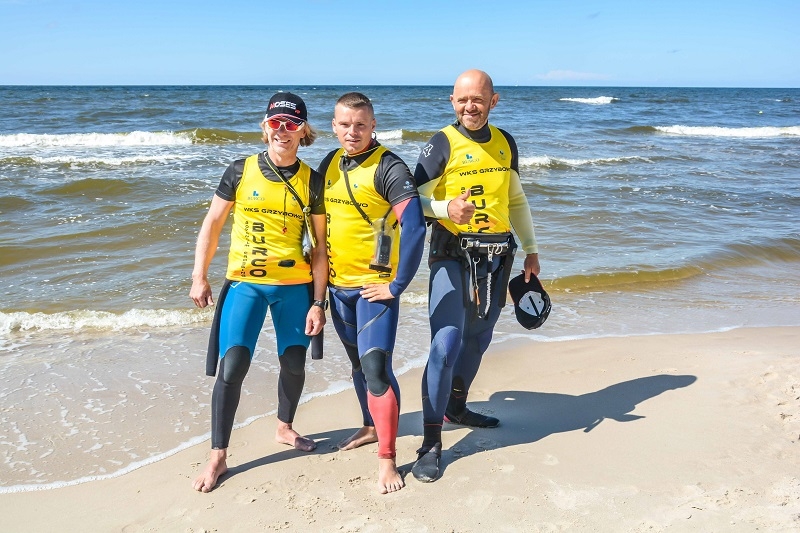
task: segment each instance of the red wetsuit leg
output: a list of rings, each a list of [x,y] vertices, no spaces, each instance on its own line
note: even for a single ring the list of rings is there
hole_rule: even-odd
[[[389,458],[395,458],[396,454],[395,444],[398,431],[399,415],[399,408],[396,396],[391,386],[382,396],[376,396],[369,392],[367,393],[369,410],[374,422],[378,438],[378,457],[382,459]]]

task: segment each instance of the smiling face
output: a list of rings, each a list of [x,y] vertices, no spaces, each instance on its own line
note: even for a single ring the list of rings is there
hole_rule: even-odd
[[[376,121],[371,110],[365,106],[355,108],[347,107],[341,104],[336,104],[334,111],[334,117],[332,121],[333,130],[346,153],[351,156],[359,153],[369,148],[376,125]]]
[[[481,71],[472,70],[461,74],[454,84],[453,93],[449,98],[452,104],[458,120],[463,126],[472,131],[478,130],[488,123],[490,109],[495,107],[499,99],[499,95],[493,91],[493,83],[487,74]]]
[[[294,132],[288,131],[282,124],[278,130],[273,129],[268,126],[267,121],[263,121],[261,126],[266,138],[270,158],[277,166],[288,166],[294,163],[297,158],[297,153],[301,140],[305,134],[305,125]],[[274,118],[281,120],[287,120],[279,116]]]

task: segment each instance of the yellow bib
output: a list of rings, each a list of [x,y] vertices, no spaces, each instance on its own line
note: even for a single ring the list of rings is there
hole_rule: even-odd
[[[339,149],[331,161],[325,176],[325,203],[327,215],[327,242],[329,261],[329,283],[335,287],[350,288],[361,287],[368,283],[390,282],[395,278],[399,255],[399,232],[395,232],[389,257],[390,272],[382,272],[371,269],[369,264],[375,260],[375,232],[372,226],[366,222],[354,205],[348,192],[343,173],[340,169],[340,159],[345,150]],[[365,214],[374,222],[386,216],[385,227],[388,233],[396,224],[396,218],[388,201],[377,192],[374,185],[375,175],[379,161],[386,148],[380,145],[364,162],[355,169],[347,171],[351,192]]]
[[[269,181],[258,167],[259,154],[248,157],[245,161],[242,177],[236,191],[227,275],[230,280],[273,285],[293,285],[311,282],[311,267],[303,259],[302,244],[303,213],[294,196],[282,182]],[[288,181],[300,196],[306,206],[309,202],[309,192],[310,168],[301,161],[299,171]]]
[[[443,173],[442,177],[433,194],[435,200],[452,199],[470,190],[471,194],[469,200],[476,206],[476,210],[470,221],[465,224],[456,224],[447,218],[438,221],[455,235],[461,232],[474,232],[502,233],[510,231],[511,226],[508,207],[511,172],[511,149],[503,134],[495,127],[490,125],[491,139],[485,143],[477,143],[466,137],[451,125],[442,130],[449,140],[450,146],[450,156]]]

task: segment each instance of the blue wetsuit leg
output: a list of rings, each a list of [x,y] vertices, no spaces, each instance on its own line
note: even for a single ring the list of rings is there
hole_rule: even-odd
[[[465,328],[466,313],[462,311],[466,300],[463,263],[456,260],[435,261],[430,268],[429,291],[429,316],[431,331],[431,341],[429,357],[424,372],[422,382],[422,405],[424,425],[433,427],[438,425],[441,429],[450,392],[454,367],[460,354],[462,343],[462,333]]]
[[[366,377],[360,364],[360,358],[374,350],[380,350],[386,352],[385,375],[398,401],[400,397],[399,389],[392,367],[392,360],[391,356],[396,338],[399,309],[399,298],[384,301],[369,302],[360,296],[361,289],[348,289],[330,288],[331,318],[338,335],[349,353],[356,349],[359,359],[358,367],[352,359],[354,384],[364,420],[364,425],[373,426],[374,422],[369,412]]]

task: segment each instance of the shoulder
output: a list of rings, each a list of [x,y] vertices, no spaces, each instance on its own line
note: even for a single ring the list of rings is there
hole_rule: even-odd
[[[387,149],[381,156],[375,176],[375,188],[392,206],[408,198],[418,196],[415,181],[407,165],[402,158]]]
[[[505,138],[511,147],[515,147],[516,143],[513,137],[510,133],[505,130],[500,128],[496,128]]]
[[[326,155],[320,163],[318,167],[318,172],[323,175],[327,172],[329,166],[339,150],[338,149],[334,149]]]

